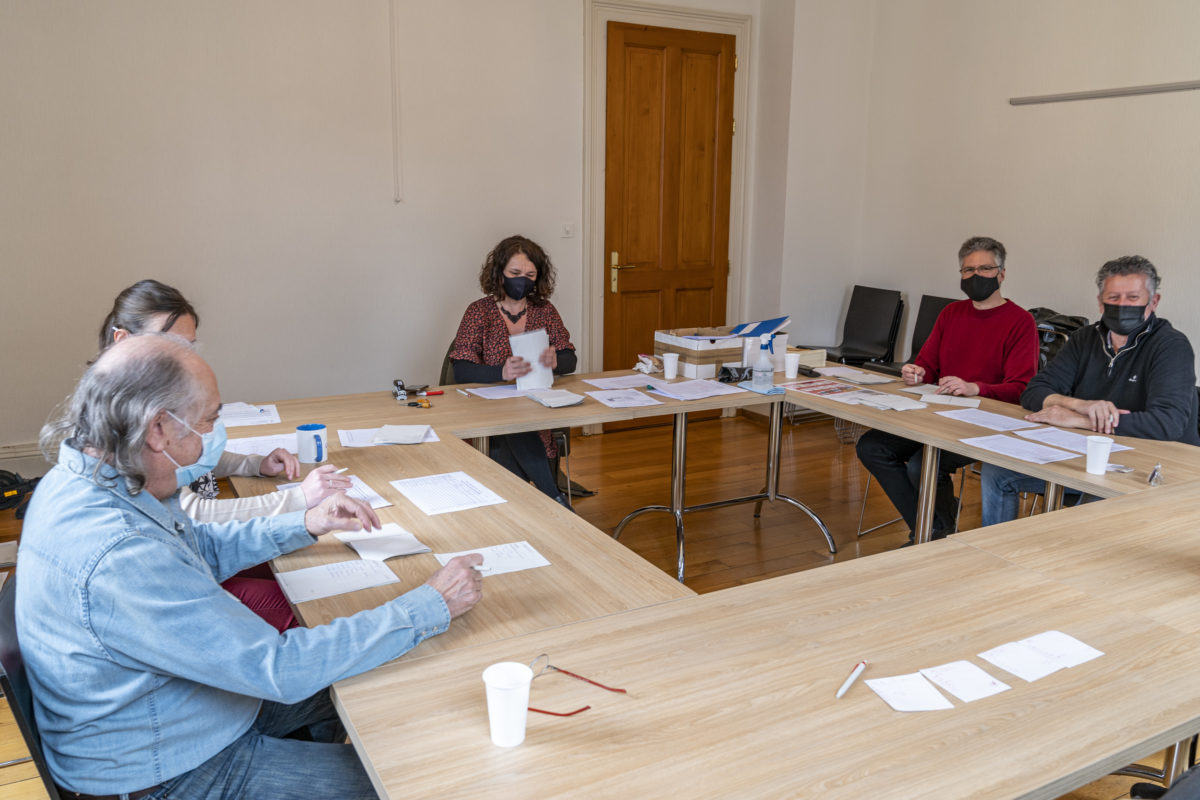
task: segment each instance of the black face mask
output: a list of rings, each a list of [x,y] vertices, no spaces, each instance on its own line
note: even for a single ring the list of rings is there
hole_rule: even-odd
[[[981,302],[988,298],[1000,288],[999,276],[986,277],[976,274],[961,280],[960,285],[961,289],[972,301]]]
[[[1129,335],[1143,324],[1147,305],[1135,306],[1113,305],[1105,303],[1102,318],[1103,325],[1111,332],[1123,336]]]
[[[532,292],[536,282],[524,276],[510,277],[503,277],[503,285],[505,293],[513,300],[520,300],[524,298]]]

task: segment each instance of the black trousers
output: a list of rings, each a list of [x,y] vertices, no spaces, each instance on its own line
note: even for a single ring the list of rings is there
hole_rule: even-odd
[[[489,454],[491,458],[511,472],[525,480],[533,482],[538,489],[550,497],[557,500],[560,493],[541,439],[537,431],[489,437]]]
[[[856,447],[857,456],[879,483],[911,531],[915,531],[923,447],[920,443],[877,430],[869,430],[860,437]],[[935,508],[934,531],[944,534],[954,530],[957,506],[950,473],[976,460],[969,457],[943,451],[939,460]]]

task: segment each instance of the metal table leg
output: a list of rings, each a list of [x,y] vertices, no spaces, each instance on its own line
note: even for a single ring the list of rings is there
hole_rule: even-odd
[[[922,464],[919,488],[915,538],[917,545],[931,540],[936,498],[938,469],[940,461],[940,449],[926,443],[923,447]]]

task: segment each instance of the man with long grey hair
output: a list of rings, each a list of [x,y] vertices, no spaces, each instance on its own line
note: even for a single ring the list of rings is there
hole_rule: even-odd
[[[60,418],[43,429],[43,446],[58,460],[31,500],[21,543],[16,592],[17,632],[30,679],[47,762],[54,778],[68,797],[191,798],[372,798],[376,796],[331,707],[327,686],[391,660],[448,627],[451,619],[473,608],[482,595],[476,555],[454,559],[420,587],[382,605],[319,627],[278,631],[220,587],[219,582],[243,568],[312,544],[315,536],[334,530],[378,527],[378,518],[368,506],[339,492],[306,511],[220,524],[193,523],[179,507],[178,489],[212,466],[225,444],[217,382],[210,368],[183,340],[150,333],[110,347],[86,372]]]

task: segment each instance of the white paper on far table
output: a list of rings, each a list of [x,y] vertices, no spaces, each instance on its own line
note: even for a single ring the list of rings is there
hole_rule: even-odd
[[[293,454],[297,454],[297,437],[294,431],[290,433],[232,439],[227,440],[225,449],[230,452],[246,455],[255,455],[268,456],[274,449],[281,448]]]
[[[911,674],[865,680],[866,684],[882,699],[896,711],[920,711],[952,709],[953,705],[924,677],[919,672]]]
[[[381,561],[393,557],[430,552],[430,548],[422,543],[410,532],[395,523],[387,523],[375,531],[341,532],[333,534],[336,538],[354,549],[362,559]]]
[[[226,428],[257,425],[276,424],[282,422],[276,406],[272,404],[257,406],[242,402],[237,401],[223,404],[219,413],[219,419],[224,422]]]
[[[890,383],[896,380],[896,378],[878,373],[868,372],[844,366],[820,367],[814,370],[823,376],[840,378],[857,384],[870,385]]]
[[[389,483],[426,514],[431,516],[439,514],[504,503],[504,499],[462,471],[392,481]]]
[[[426,437],[432,430],[431,425],[392,425],[388,424],[379,428],[372,438],[373,442],[387,444],[418,444],[426,441]]]
[[[1087,452],[1087,434],[1082,434],[1065,431],[1052,427],[1018,431],[1016,435],[1035,441],[1083,454]],[[1134,449],[1131,447],[1114,441],[1111,447],[1111,452]]]
[[[673,383],[655,378],[646,378],[646,385],[654,387],[653,391],[673,399],[686,401],[702,399],[715,396],[741,393],[747,391],[736,386],[705,379],[696,379]]]
[[[647,377],[644,373],[635,373],[630,375],[590,379],[585,378],[583,382],[602,390],[639,389],[645,388],[647,384]]]
[[[551,563],[526,541],[520,541],[511,543],[444,554],[435,554],[435,557],[443,566],[455,557],[478,552],[484,559],[480,573],[486,576],[546,566]]]
[[[364,429],[338,429],[339,441],[342,447],[363,447],[388,446],[388,443],[374,441],[374,437],[382,428],[368,428]],[[431,426],[422,426],[428,429],[421,443],[436,442],[441,440]]]
[[[917,410],[927,408],[926,403],[891,393],[877,392],[870,390],[859,390],[859,392],[843,396],[837,399],[857,397],[857,404],[884,410]],[[870,395],[863,394],[870,391]]]
[[[980,404],[980,397],[967,397],[951,395],[937,395],[938,386],[930,384],[919,384],[914,386],[904,386],[899,389],[904,392],[920,395],[923,402],[944,405],[951,405],[970,408],[977,408]]]
[[[347,477],[351,482],[351,487],[344,492],[349,496],[368,504],[374,509],[382,508],[393,505],[390,501],[386,500],[356,475],[348,475]],[[282,491],[300,486],[301,482],[278,484],[277,490]]]
[[[610,408],[626,408],[657,405],[661,406],[662,402],[637,389],[588,391],[587,394]],[[646,384],[643,377],[642,385]]]
[[[543,365],[540,360],[542,354],[549,346],[548,332],[544,329],[537,329],[508,337],[514,357],[519,356],[532,366],[531,372],[516,379],[516,386],[522,390],[551,388],[553,381],[553,373],[550,367]]]
[[[993,677],[972,662],[960,660],[930,668],[920,669],[921,674],[962,701],[969,702],[986,697],[1011,689],[1011,687]]]
[[[999,414],[975,409],[963,409],[951,411],[940,411],[936,413],[942,416],[997,431],[1010,431],[1037,426],[1039,424],[1020,419],[1016,419]]]
[[[491,400],[496,399],[506,399],[524,396],[526,390],[519,388],[513,384],[501,384],[497,385],[469,388],[465,391],[482,398]]]
[[[1034,463],[1043,464],[1078,458],[1079,454],[1070,452],[1001,434],[994,434],[988,436],[960,439],[962,443]]]
[[[275,577],[288,598],[294,604],[387,584],[397,583],[401,580],[385,565],[379,561],[355,559],[347,561],[316,566],[292,571],[276,573]]]

